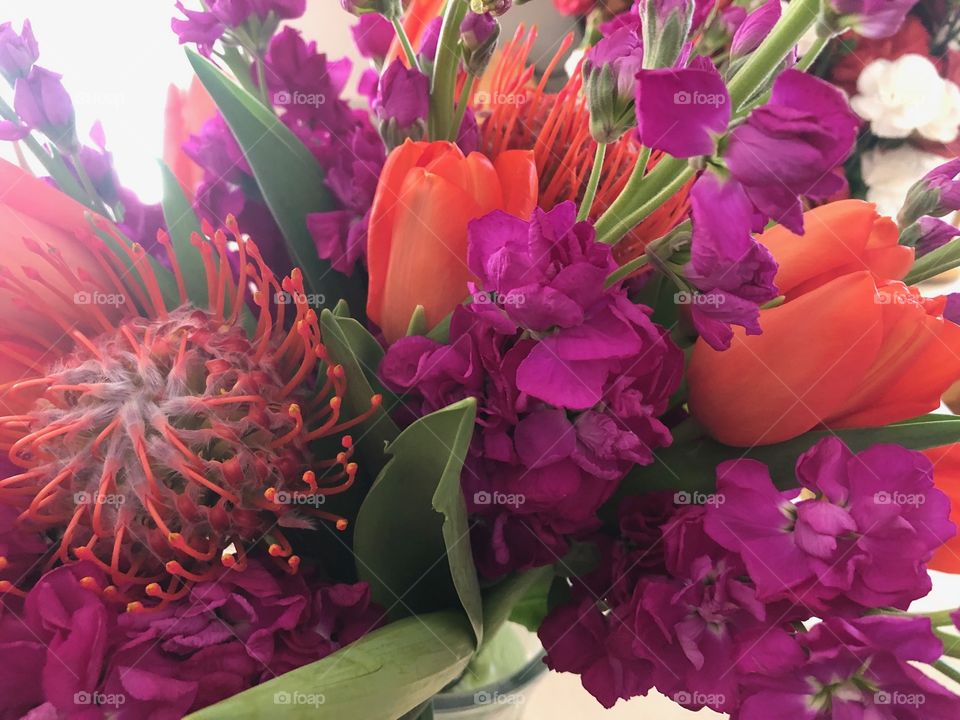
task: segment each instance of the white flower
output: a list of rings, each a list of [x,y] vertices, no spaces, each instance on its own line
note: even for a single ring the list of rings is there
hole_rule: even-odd
[[[881,214],[895,217],[898,214],[910,186],[931,170],[944,162],[943,157],[917,149],[909,144],[890,150],[875,149],[864,153],[861,159],[862,179],[868,188],[867,200],[876,204]]]
[[[946,143],[954,139],[960,126],[960,89],[955,84],[940,77],[934,65],[925,57],[915,54],[906,54],[893,61],[882,59],[875,60],[862,70],[857,83],[858,95],[852,98],[851,106],[864,119],[870,121],[872,132],[879,137],[892,138],[904,138],[916,131],[926,138]]]

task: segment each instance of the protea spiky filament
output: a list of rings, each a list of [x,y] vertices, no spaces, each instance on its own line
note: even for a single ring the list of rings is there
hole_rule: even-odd
[[[111,287],[92,285],[91,275],[62,266],[55,248],[31,248],[41,261],[21,276],[0,269],[0,287],[36,298],[32,282],[50,299],[30,309],[58,322],[74,346],[42,371],[32,357],[25,357],[33,376],[0,387],[3,408],[20,408],[0,417],[0,447],[22,471],[0,480],[0,501],[23,509],[18,519],[26,529],[42,529],[53,541],[50,563],[88,560],[106,570],[113,584],[96,590],[128,603],[130,609],[162,605],[187,593],[192,583],[211,578],[225,566],[243,571],[247,552],[260,543],[288,572],[296,572],[300,561],[281,528],[310,526],[315,518],[331,521],[342,531],[348,521],[318,508],[326,496],[349,490],[357,473],[348,429],[366,418],[342,419],[341,406],[347,380],[342,367],[329,362],[315,311],[308,307],[299,270],[279,283],[264,263],[255,243],[242,236],[232,217],[226,221],[236,247],[237,273],[231,267],[227,235],[204,224],[204,237],[193,235],[207,276],[209,308],[200,310],[187,302],[184,278],[165,232],[157,237],[168,251],[181,301],[176,309],[166,308],[158,279],[140,246],[130,246],[103,221],[97,224],[127,256],[125,262],[94,235],[88,241]],[[93,302],[85,330],[63,320],[57,304],[68,300],[71,292],[116,299],[109,313]],[[313,440],[338,435],[343,449],[332,458],[315,457]],[[248,335],[241,326],[251,286],[256,328]],[[10,580],[0,581],[0,591],[20,592]],[[0,352],[16,353],[16,343],[0,342]],[[380,403],[371,397],[371,411]]]

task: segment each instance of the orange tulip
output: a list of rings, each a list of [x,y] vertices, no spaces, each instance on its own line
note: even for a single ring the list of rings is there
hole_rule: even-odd
[[[79,277],[90,278],[97,287],[110,287],[104,271],[86,245],[92,235],[92,230],[86,219],[86,208],[46,183],[34,177],[16,165],[0,160],[0,245],[4,249],[0,264],[0,386],[23,377],[35,364],[52,362],[63,348],[72,342],[67,333],[69,328],[89,328],[93,312],[74,297]],[[36,312],[37,307],[56,308],[56,318]],[[0,397],[0,411],[8,406],[8,399]],[[111,308],[97,308],[98,312],[111,313]],[[52,264],[57,272],[50,272]]]
[[[405,335],[412,315],[419,304],[425,308],[427,324],[433,327],[465,299],[471,275],[466,263],[468,223],[498,208],[526,220],[532,215],[537,199],[537,178],[532,152],[518,150],[501,153],[494,163],[476,151],[465,157],[456,145],[446,142],[407,142],[390,153],[381,175],[371,212],[368,236],[369,290],[367,308],[368,316],[379,325],[388,341],[392,342]]]
[[[936,487],[949,497],[951,505],[951,520],[960,528],[960,443],[927,450],[924,454],[932,461],[934,468],[934,480]],[[960,534],[952,538],[939,549],[932,559],[929,565],[931,569],[960,575]]]
[[[163,158],[179,181],[187,197],[192,201],[196,190],[202,180],[203,170],[183,152],[183,144],[193,135],[198,133],[206,121],[213,117],[217,110],[213,100],[195,76],[188,90],[184,91],[174,85],[169,86],[165,111],[165,120]]]
[[[913,262],[913,250],[897,245],[898,231],[891,219],[879,217],[871,203],[845,199],[805,213],[805,234],[799,237],[778,226],[758,237],[780,264],[776,282],[786,300],[781,306],[761,311],[762,335],[747,337],[738,327],[730,350],[718,353],[699,340],[693,351],[689,368],[690,410],[712,437],[736,447],[780,442],[819,427],[842,428],[879,426],[919,415],[937,408],[943,391],[960,376],[960,327],[941,318],[946,299],[927,300],[898,280],[906,274]]]

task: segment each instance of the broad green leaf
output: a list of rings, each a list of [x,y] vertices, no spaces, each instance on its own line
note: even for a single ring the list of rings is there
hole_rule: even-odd
[[[201,234],[201,226],[175,175],[165,163],[161,163],[163,182],[163,193],[162,210],[177,260],[184,278],[184,283],[188,298],[196,307],[205,308],[208,303],[208,285],[200,252],[191,244],[191,234]]]
[[[460,676],[475,652],[475,640],[469,624],[460,612],[448,611],[428,614],[392,623],[363,637],[354,643],[319,661],[300,668],[190,715],[189,720],[230,720],[281,717],[288,719],[333,720],[395,720],[426,701]]]
[[[508,619],[513,619],[521,605],[542,595],[544,602],[544,615],[546,608],[546,596],[554,577],[554,570],[552,566],[547,566],[530,570],[510,577],[499,583],[485,592],[483,598],[484,620],[484,633],[488,638],[495,635]],[[521,623],[528,627],[527,623]]]
[[[471,622],[478,645],[482,640],[482,606],[478,581],[472,558],[466,504],[461,491],[460,476],[473,431],[476,413],[476,399],[468,398],[417,420],[402,432],[388,448],[391,459],[384,468],[361,507],[355,524],[354,547],[360,577],[370,583],[374,599],[391,610],[395,617],[458,606],[462,606]]]
[[[399,430],[389,415],[399,403],[398,399],[379,382],[377,372],[384,353],[382,347],[356,320],[324,310],[321,314],[320,321],[323,341],[332,360],[344,367],[347,379],[347,392],[344,399],[347,417],[355,417],[369,410],[372,395],[380,394],[383,400],[380,408],[353,433],[356,440],[360,457],[366,468],[374,473],[379,472],[385,462],[384,447],[398,438]],[[337,310],[346,310],[339,304]]]
[[[682,490],[709,493],[715,486],[715,469],[720,462],[743,458],[758,460],[768,465],[775,484],[784,489],[798,486],[793,472],[798,457],[817,442],[827,437],[836,436],[845,442],[853,451],[858,452],[878,443],[895,443],[914,450],[923,450],[960,441],[960,417],[949,415],[931,414],[882,427],[810,432],[783,443],[751,448],[738,448],[727,446],[705,438],[664,449],[656,453],[656,462],[649,466],[632,470],[621,487],[621,494],[634,494],[663,490]]]
[[[307,214],[332,210],[333,204],[325,185],[322,169],[306,147],[270,110],[204,58],[193,51],[187,50],[188,57],[198,77],[215,102],[243,151],[262,195],[282,232],[292,259],[302,269],[307,294],[323,294],[329,302],[349,296],[351,285],[345,277],[332,269],[329,263],[320,259],[306,224]],[[354,307],[362,307],[358,297],[352,297]]]

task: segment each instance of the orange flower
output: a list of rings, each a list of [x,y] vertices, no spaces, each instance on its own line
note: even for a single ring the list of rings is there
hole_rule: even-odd
[[[68,334],[71,328],[83,328],[92,326],[94,313],[89,308],[75,302],[74,294],[89,278],[95,286],[107,287],[106,275],[88,248],[93,234],[85,216],[87,209],[62,193],[13,164],[0,159],[0,244],[3,248],[3,256],[0,260],[0,385],[21,378],[40,362],[49,363],[74,343]],[[59,274],[55,277],[41,278],[32,269],[43,260],[57,266]],[[45,306],[56,307],[56,319],[35,312],[36,307]],[[101,308],[97,312],[111,313],[111,308]],[[3,397],[1,411],[9,402]]]
[[[931,449],[924,452],[934,465],[934,479],[936,487],[949,497],[951,505],[951,520],[960,528],[960,443]],[[956,535],[939,549],[929,564],[931,569],[960,575],[960,535]]]
[[[720,353],[698,340],[689,367],[690,411],[712,436],[724,443],[739,446],[777,443],[822,426],[837,428],[878,426],[917,416],[937,408],[943,391],[960,376],[960,327],[941,318],[946,298],[929,300],[897,280],[905,275],[913,262],[913,250],[897,245],[898,231],[892,220],[878,216],[872,203],[845,199],[805,213],[805,236],[796,236],[779,226],[759,236],[781,266],[775,281],[785,297],[785,304],[761,312],[762,335],[748,337],[737,328],[731,349]]]
[[[163,159],[177,178],[188,198],[192,201],[196,190],[201,181],[203,172],[201,168],[183,152],[183,145],[191,135],[197,134],[205,122],[215,115],[216,107],[212,99],[195,76],[188,90],[184,91],[174,85],[169,86],[165,111]]]
[[[471,275],[466,264],[468,221],[499,209],[528,220],[537,204],[537,176],[531,153],[526,151],[501,152],[494,163],[478,152],[465,157],[456,145],[446,142],[406,142],[390,154],[381,175],[371,212],[368,237],[369,288],[367,309],[369,317],[380,326],[389,342],[393,342],[406,333],[411,316],[419,304],[424,307],[428,324],[433,327],[465,299]]]

